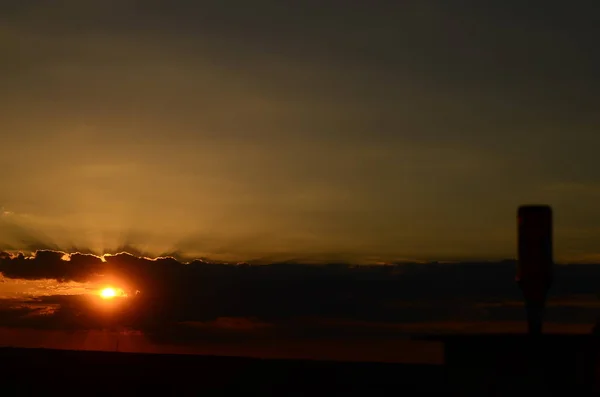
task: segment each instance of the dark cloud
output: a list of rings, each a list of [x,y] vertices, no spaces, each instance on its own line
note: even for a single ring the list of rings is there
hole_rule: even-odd
[[[96,256],[76,253],[71,255],[69,260],[64,260],[65,252],[46,250],[40,250],[35,252],[32,256],[25,256],[22,252],[16,255],[4,253],[0,256],[2,271],[5,277],[33,280],[40,279],[55,279],[59,281],[86,281],[98,275],[102,270],[100,258]]]
[[[32,257],[4,253],[0,254],[0,270],[5,277],[31,279],[52,278],[63,281],[73,280],[84,282],[105,278],[128,289],[129,297],[121,299],[109,312],[101,311],[100,298],[94,295],[38,297],[27,303],[36,305],[38,312],[22,308],[12,309],[1,325],[64,329],[127,327],[140,330],[159,339],[194,338],[193,334],[206,335],[237,330],[263,334],[273,324],[286,333],[337,332],[335,328],[327,331],[322,319],[346,319],[354,322],[411,324],[432,322],[513,321],[524,320],[520,293],[514,282],[515,261],[480,263],[410,263],[370,266],[354,266],[343,264],[316,265],[286,262],[267,265],[227,264],[200,261],[180,262],[172,258],[144,258],[125,253],[100,257],[78,253],[67,256],[62,252],[38,251]],[[548,309],[548,318],[554,322],[591,323],[595,321],[598,308],[589,302],[595,302],[598,289],[596,281],[600,276],[600,265],[559,265]],[[39,312],[43,307],[53,307],[51,311]]]

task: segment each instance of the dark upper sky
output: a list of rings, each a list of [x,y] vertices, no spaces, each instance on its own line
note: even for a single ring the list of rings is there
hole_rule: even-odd
[[[515,256],[515,209],[521,203],[540,202],[554,205],[558,260],[598,259],[600,230],[600,173],[596,153],[600,147],[599,79],[600,57],[594,38],[600,37],[600,8],[596,1],[339,1],[128,1],[48,1],[4,0],[0,5],[0,130],[3,148],[0,162],[1,249],[86,248],[101,253],[128,246],[155,255],[167,252],[221,259],[316,258],[356,260],[491,258]]]

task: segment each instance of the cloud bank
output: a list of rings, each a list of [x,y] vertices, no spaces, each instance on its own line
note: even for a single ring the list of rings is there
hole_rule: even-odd
[[[95,282],[100,281],[124,288],[130,294],[108,311],[97,302],[99,298],[93,295],[65,296],[43,296],[23,302],[9,301],[5,308],[4,325],[65,329],[124,327],[158,335],[172,333],[183,324],[205,324],[194,328],[194,332],[218,329],[268,329],[258,325],[279,324],[295,324],[296,333],[308,326],[298,319],[343,319],[349,322],[411,324],[438,323],[466,323],[476,321],[523,321],[524,316],[520,293],[514,282],[515,261],[477,263],[410,263],[364,266],[341,264],[316,265],[297,263],[273,263],[268,265],[228,264],[203,261],[180,262],[172,258],[144,258],[125,253],[100,257],[80,253],[68,254],[58,251],[38,251],[32,256],[0,253],[0,273],[12,279],[54,279],[62,281]],[[600,265],[559,265],[556,270],[556,282],[552,289],[548,310],[548,320],[560,323],[594,323],[598,310],[596,295],[599,291]],[[247,319],[227,321],[217,319]]]

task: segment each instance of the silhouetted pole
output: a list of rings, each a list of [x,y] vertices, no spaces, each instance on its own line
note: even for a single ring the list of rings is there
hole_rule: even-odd
[[[529,335],[538,335],[542,333],[543,315],[547,294],[553,279],[553,272],[552,211],[550,207],[545,205],[530,205],[518,207],[518,262],[516,280],[523,293],[527,315]]]

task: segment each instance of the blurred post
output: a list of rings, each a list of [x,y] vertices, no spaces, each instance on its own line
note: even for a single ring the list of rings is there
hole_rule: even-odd
[[[553,280],[553,243],[552,210],[548,205],[529,205],[519,207],[518,212],[518,260],[516,280],[523,293],[527,315],[529,335],[538,335],[542,333],[543,313],[545,307],[547,294]]]

